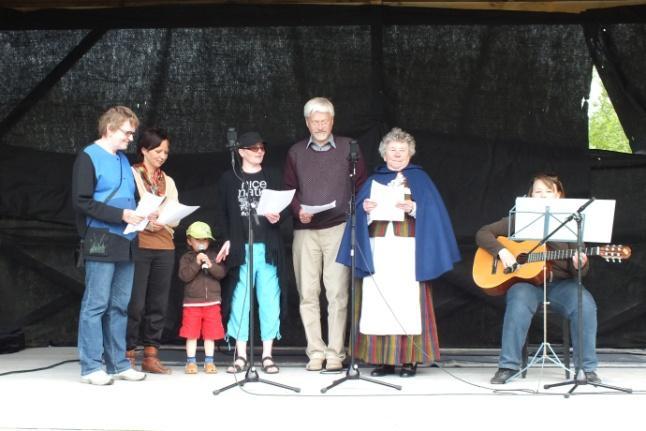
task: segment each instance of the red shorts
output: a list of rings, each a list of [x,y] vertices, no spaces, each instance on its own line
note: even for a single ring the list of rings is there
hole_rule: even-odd
[[[202,339],[213,340],[220,340],[224,338],[224,330],[221,315],[221,308],[219,304],[207,306],[195,306],[183,307],[182,325],[179,333],[180,337],[191,339],[199,339],[202,334]]]

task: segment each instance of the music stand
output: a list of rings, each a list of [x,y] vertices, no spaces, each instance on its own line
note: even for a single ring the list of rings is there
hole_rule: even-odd
[[[227,390],[238,386],[243,387],[246,383],[257,382],[263,383],[294,391],[299,394],[300,388],[290,386],[260,378],[257,370],[255,366],[254,339],[255,313],[255,296],[253,266],[253,231],[252,220],[257,217],[254,206],[251,204],[251,200],[247,198],[246,202],[248,213],[248,251],[249,261],[247,277],[247,291],[249,295],[249,349],[248,366],[244,378],[226,386],[212,391],[213,395],[217,395]],[[242,178],[238,177],[244,185],[244,174],[241,166]],[[232,156],[232,167],[235,174],[235,164]],[[233,147],[232,151],[236,150]]]
[[[577,347],[576,345],[577,352],[574,378],[573,379],[554,384],[548,384],[544,385],[544,389],[568,385],[573,385],[571,389],[564,395],[568,397],[580,386],[589,384],[593,386],[606,388],[628,393],[632,393],[632,389],[609,385],[599,382],[589,382],[582,367],[583,355],[582,349],[583,337],[583,292],[582,277],[581,272],[582,260],[581,255],[584,251],[583,244],[583,222],[585,216],[581,213],[596,199],[592,197],[568,217],[547,236],[542,242],[544,242],[568,223],[573,220],[576,222],[577,254],[579,261],[577,268]]]
[[[543,261],[543,299],[542,303],[543,311],[543,339],[537,350],[527,364],[508,380],[512,380],[523,374],[540,360],[543,369],[547,360],[566,371],[568,377],[572,371],[562,362],[547,339],[547,307],[549,303],[547,299],[547,268],[548,252],[536,253],[532,257],[532,252],[545,244],[549,238],[556,232],[549,233],[550,219],[556,214],[551,212],[551,208],[545,200],[541,199],[542,208],[536,205],[538,200],[530,198],[518,198],[516,204],[509,212],[508,237],[515,240],[540,240],[538,244],[529,251],[525,253],[520,264],[524,264],[530,261]],[[512,230],[512,221],[516,228]],[[516,267],[511,269],[512,273]],[[542,227],[542,232],[538,230]]]
[[[350,304],[351,308],[350,351],[350,362],[345,376],[334,381],[328,386],[321,389],[322,394],[348,380],[361,380],[390,387],[401,391],[401,386],[362,376],[356,363],[354,352],[356,340],[356,323],[357,319],[355,315],[355,294],[356,288],[355,283],[356,261],[356,206],[356,164],[358,160],[358,150],[351,148],[356,146],[356,142],[352,140],[349,159],[350,163],[351,195],[349,205],[351,229],[351,278],[350,293],[351,297]]]

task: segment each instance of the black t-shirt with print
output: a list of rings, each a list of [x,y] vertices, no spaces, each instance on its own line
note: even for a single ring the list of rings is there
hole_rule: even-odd
[[[256,215],[255,210],[258,204],[262,192],[267,186],[267,181],[262,170],[256,173],[242,173],[243,180],[237,191],[240,214],[245,220],[244,239],[248,242],[248,231],[249,203],[253,209],[252,225],[254,236],[254,243],[260,243],[265,242],[265,231],[269,224],[268,220],[263,216]]]

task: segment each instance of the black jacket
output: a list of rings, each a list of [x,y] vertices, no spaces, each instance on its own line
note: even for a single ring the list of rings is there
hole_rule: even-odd
[[[213,224],[216,228],[215,234],[217,238],[231,243],[229,255],[225,262],[229,270],[229,274],[225,282],[225,288],[223,306],[223,315],[226,320],[232,291],[238,280],[239,267],[245,262],[245,234],[248,229],[247,218],[241,216],[239,206],[237,191],[240,185],[240,181],[231,169],[223,174],[218,183],[215,215],[216,219]],[[285,262],[285,249],[280,226],[289,215],[289,211],[287,207],[280,215],[280,221],[275,224],[263,224],[266,228],[264,233],[267,261],[277,267],[281,292],[281,317],[284,318],[287,307],[286,285],[288,279]],[[263,172],[269,189],[282,190],[282,175],[276,170],[271,168],[263,167]]]

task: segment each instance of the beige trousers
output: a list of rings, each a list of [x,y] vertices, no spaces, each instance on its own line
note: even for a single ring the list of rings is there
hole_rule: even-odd
[[[335,261],[345,227],[345,223],[330,228],[317,230],[311,229],[303,229],[295,230],[292,250],[296,281],[300,302],[300,312],[307,341],[306,353],[310,359],[335,359],[343,360],[345,356],[345,336],[350,272],[348,268]],[[321,289],[321,275],[328,304],[328,344],[326,345],[322,338],[320,305],[319,301]]]

